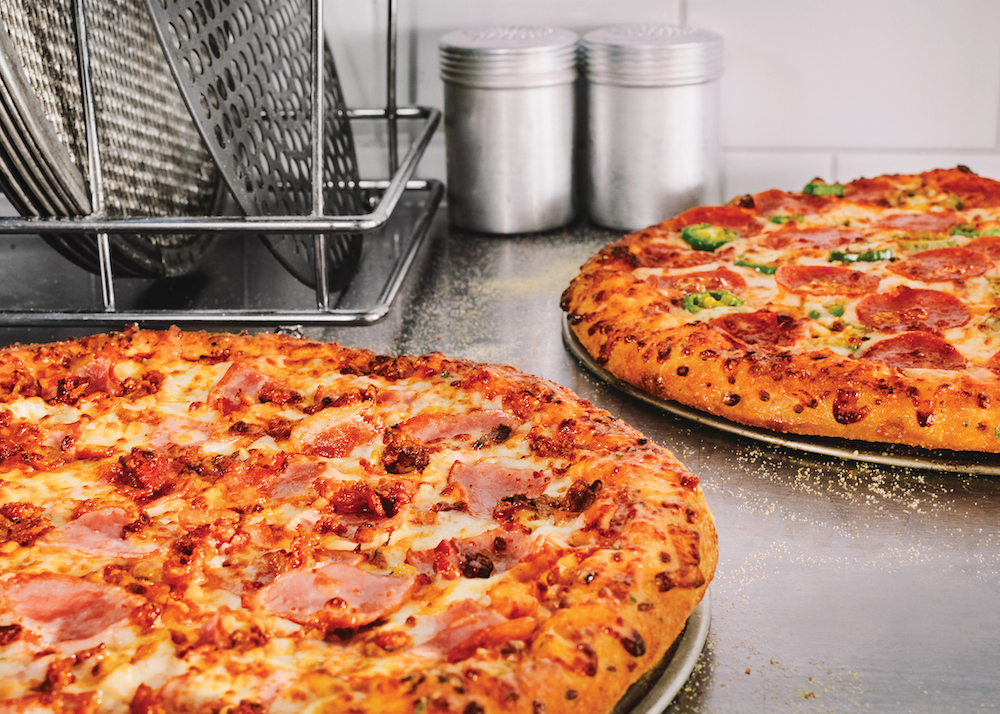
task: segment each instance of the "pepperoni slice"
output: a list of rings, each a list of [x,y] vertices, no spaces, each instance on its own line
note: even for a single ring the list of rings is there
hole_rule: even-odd
[[[915,331],[901,334],[878,342],[866,350],[859,358],[863,360],[883,363],[891,367],[906,368],[928,368],[952,370],[964,369],[966,361],[955,347],[940,337],[929,332]]]
[[[778,268],[775,274],[776,282],[789,291],[796,293],[822,296],[829,295],[860,296],[875,291],[878,287],[880,280],[878,276],[844,267],[823,265],[783,265]]]
[[[756,215],[751,211],[735,206],[705,206],[691,209],[679,215],[672,222],[677,230],[690,225],[705,223],[734,230],[744,237],[757,233],[760,229]]]
[[[993,267],[993,261],[982,252],[964,247],[949,247],[920,252],[903,261],[887,266],[890,271],[907,278],[924,282],[958,281],[982,275]]]
[[[780,190],[773,189],[753,195],[754,206],[758,212],[766,216],[777,215],[815,215],[822,212],[823,208],[836,199],[832,197],[798,194],[790,194]]]
[[[740,275],[726,268],[719,268],[715,270],[694,272],[668,276],[651,276],[650,281],[657,287],[662,289],[679,291],[685,294],[715,290],[727,290],[734,293],[738,293],[746,290],[746,282]]]
[[[971,317],[971,309],[954,295],[937,290],[913,289],[900,285],[894,292],[869,294],[860,301],[856,308],[858,316],[866,327],[885,332],[898,332],[910,330],[931,331],[965,325]]]
[[[791,346],[803,335],[802,323],[789,315],[764,310],[753,312],[732,313],[710,320],[711,325],[751,345],[767,346]]]
[[[888,216],[877,221],[872,226],[878,228],[911,231],[938,232],[946,232],[962,221],[954,213],[932,213],[918,212],[916,213],[905,213]]]
[[[860,232],[848,229],[833,227],[822,227],[798,228],[790,222],[783,229],[770,233],[761,241],[764,247],[775,249],[830,249],[842,246],[859,240],[863,237]]]
[[[981,236],[966,244],[965,248],[981,252],[985,254],[995,261],[1000,260],[1000,236]]]
[[[954,193],[959,196],[965,209],[980,207],[991,207],[1000,206],[1000,184],[990,179],[956,169],[941,169],[929,172],[929,176],[937,178],[942,189]]]
[[[665,244],[654,244],[643,247],[638,257],[640,267],[659,267],[671,269],[693,267],[719,261],[725,249],[714,252],[700,251],[688,249],[681,249]]]
[[[889,199],[899,194],[900,189],[885,177],[863,178],[854,180],[844,185],[844,198],[854,202],[861,202],[879,205],[889,205]]]

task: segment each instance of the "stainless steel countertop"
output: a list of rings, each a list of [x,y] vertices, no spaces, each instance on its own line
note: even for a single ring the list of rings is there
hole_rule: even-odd
[[[393,354],[441,351],[453,357],[510,364],[562,384],[628,422],[674,453],[699,477],[719,532],[720,562],[711,590],[712,620],[708,642],[692,676],[670,708],[669,712],[848,711],[963,712],[1000,709],[1000,479],[879,466],[815,456],[762,444],[685,421],[618,392],[594,379],[567,350],[561,339],[560,293],[582,263],[616,233],[584,225],[533,236],[479,236],[450,229],[441,210],[393,308],[381,323],[363,327],[307,328],[306,335]],[[45,341],[83,332],[77,328],[0,329],[2,341]],[[72,280],[53,279],[30,290],[57,291],[70,284],[94,292],[94,279],[67,263]],[[15,248],[0,244],[0,264],[21,265],[26,252],[50,250],[28,238]],[[254,262],[268,257],[256,249],[245,254],[243,272],[254,275]],[[0,300],[13,289],[8,271]]]

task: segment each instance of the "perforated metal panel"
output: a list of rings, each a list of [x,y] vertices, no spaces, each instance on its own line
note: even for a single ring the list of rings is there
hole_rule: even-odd
[[[309,0],[147,0],[165,51],[191,112],[234,197],[248,216],[307,215],[312,211],[311,182],[311,14]],[[356,215],[367,210],[361,193],[353,186],[359,177],[353,139],[331,51],[324,44],[324,215]],[[312,239],[307,236],[263,236],[275,255],[303,282],[313,284]],[[333,282],[360,250],[360,237],[336,233],[327,238]]]
[[[142,0],[85,0],[84,12],[87,23],[99,146],[102,163],[104,208],[107,216],[166,216],[209,215],[215,208],[220,177],[177,89]],[[19,128],[26,148],[21,152],[9,141],[5,165],[10,191],[25,198],[17,206],[26,215],[83,216],[92,210],[87,192],[88,164],[72,0],[4,0],[0,5],[0,48],[4,61],[0,71],[6,91],[3,97],[5,116]],[[151,277],[182,274],[197,265],[212,240],[205,235],[112,235],[112,261],[117,275]],[[96,240],[93,236],[47,236],[46,240],[73,261],[94,272],[98,271]]]

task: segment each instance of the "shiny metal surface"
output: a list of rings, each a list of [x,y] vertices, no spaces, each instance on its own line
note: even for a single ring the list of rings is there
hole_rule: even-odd
[[[575,33],[547,28],[500,28],[478,32],[458,30],[441,39],[441,75],[444,82],[444,113],[449,217],[456,226],[480,232],[506,234],[547,230],[567,224],[574,216],[573,172],[575,131]]]
[[[591,84],[586,85],[587,128],[586,143],[585,202],[591,219],[603,225],[628,230],[645,227],[696,205],[714,205],[719,203],[719,81],[700,84],[668,87],[643,87]]]
[[[623,419],[675,453],[700,480],[719,531],[720,563],[711,589],[712,621],[706,648],[668,713],[806,712],[962,712],[995,710],[1000,704],[1000,479],[850,462],[759,443],[674,416],[624,394],[594,378],[562,344],[559,296],[580,265],[618,232],[583,226],[527,236],[481,236],[450,228],[441,211],[389,314],[379,323],[366,327],[304,328],[306,335],[389,353],[441,351],[456,357],[507,363],[561,383]],[[47,247],[37,240],[0,247],[1,264],[16,266],[41,302],[60,289],[96,287],[80,269],[61,278],[30,272],[32,246]],[[0,330],[3,341],[40,341],[83,332],[82,327]],[[257,243],[257,253],[243,257],[249,276],[258,276],[270,255]],[[283,289],[309,292],[290,278]]]
[[[622,25],[590,31],[582,37],[580,54],[586,97],[586,170],[584,174],[584,195],[589,217],[601,225],[628,230],[643,228],[696,205],[713,205],[719,202],[719,79],[722,73],[723,39],[717,34],[697,28],[655,25]]]

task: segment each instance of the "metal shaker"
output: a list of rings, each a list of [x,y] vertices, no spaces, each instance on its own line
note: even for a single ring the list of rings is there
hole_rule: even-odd
[[[573,166],[576,63],[578,35],[566,30],[536,27],[497,27],[459,30],[445,35],[439,43],[441,77],[444,82],[444,120],[446,144],[448,212],[452,224],[475,231],[500,234],[542,231],[564,225],[574,218]]]
[[[585,199],[591,220],[609,227],[632,230],[654,224],[695,205],[719,203],[719,79],[722,73],[722,38],[715,33],[691,27],[652,25],[622,25],[591,31],[582,37],[581,58],[586,90],[586,170],[583,183]]]

